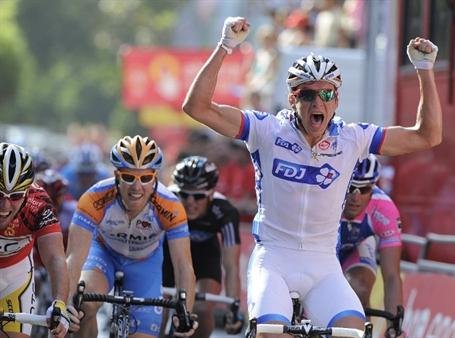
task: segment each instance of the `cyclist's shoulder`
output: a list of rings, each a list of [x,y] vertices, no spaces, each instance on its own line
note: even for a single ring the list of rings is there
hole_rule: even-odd
[[[239,217],[239,212],[237,208],[223,195],[219,193],[215,193],[212,201],[209,208],[208,207],[208,212],[212,214],[216,219],[237,218]]]
[[[373,188],[373,191],[370,203],[374,205],[376,210],[377,209],[392,209],[394,210],[398,208],[390,196],[379,187],[375,185]]]
[[[20,213],[24,213],[28,215],[36,215],[40,213],[44,208],[54,208],[52,201],[47,193],[44,188],[40,187],[34,182],[30,187],[28,191],[26,199],[23,207],[20,211]]]
[[[53,204],[50,198],[44,189],[33,182],[28,191],[27,197],[22,208],[21,209],[15,219],[17,220],[32,231],[36,231],[45,226],[58,223],[57,213]]]
[[[115,179],[112,177],[98,182],[87,190],[86,192],[82,194],[78,201],[78,208],[81,209],[82,208],[87,210],[93,208],[97,210],[104,209],[116,198],[117,194],[117,190],[115,182]]]

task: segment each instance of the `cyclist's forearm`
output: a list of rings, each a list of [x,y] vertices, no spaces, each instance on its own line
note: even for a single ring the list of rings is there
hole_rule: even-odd
[[[68,266],[70,285],[70,293],[74,293],[76,291],[76,287],[79,281],[81,270],[89,251],[92,240],[92,233],[87,230],[76,225],[72,224],[70,228],[68,239],[68,245],[66,253],[66,261]]]
[[[224,283],[226,290],[225,289],[226,295],[226,296],[238,299],[240,298],[240,282],[239,271],[238,269],[233,267],[234,268],[227,269],[225,275]]]
[[[66,262],[63,255],[62,257],[55,256],[47,263],[49,263],[46,267],[49,273],[52,289],[52,294],[54,299],[58,299],[66,302],[68,298],[69,292],[69,279],[67,267]]]
[[[384,283],[384,306],[385,310],[390,312],[396,315],[397,307],[398,305],[402,305],[403,301],[402,300],[402,284],[400,276],[394,276],[389,278],[385,278]]]
[[[191,311],[193,307],[194,303],[195,291],[195,280],[194,271],[191,265],[190,267],[185,267],[176,272],[175,281],[176,279],[176,289],[185,289],[187,296],[187,306],[189,311]]]

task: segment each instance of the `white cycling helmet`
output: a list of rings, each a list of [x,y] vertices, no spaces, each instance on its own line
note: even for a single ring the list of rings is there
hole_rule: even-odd
[[[351,185],[355,187],[362,187],[366,186],[371,185],[377,182],[380,176],[380,164],[376,156],[372,154],[369,154],[368,157],[358,164],[353,174]]]
[[[339,69],[334,62],[327,58],[320,55],[314,55],[312,52],[310,55],[297,59],[288,70],[287,84],[290,91],[291,91],[301,84],[306,82],[319,81],[327,81],[335,86],[335,88],[339,88],[342,83],[341,74]]]
[[[27,153],[23,147],[10,143],[2,142],[0,145],[0,190],[6,193],[26,191],[33,182],[34,178],[34,171],[31,156]]]

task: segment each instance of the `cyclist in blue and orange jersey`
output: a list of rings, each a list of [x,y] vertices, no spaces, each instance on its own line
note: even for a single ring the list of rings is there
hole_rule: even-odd
[[[271,322],[290,323],[293,305],[288,291],[297,291],[302,297],[302,303],[312,321],[319,326],[340,326],[363,329],[365,318],[361,303],[344,276],[336,254],[337,238],[343,203],[353,170],[357,162],[372,153],[387,155],[399,155],[430,148],[442,141],[442,113],[432,67],[436,59],[437,47],[429,40],[417,38],[411,40],[407,49],[410,60],[414,64],[420,84],[420,98],[415,125],[411,127],[382,127],[367,123],[346,123],[335,114],[339,101],[339,90],[342,83],[340,70],[333,61],[323,56],[311,54],[298,59],[289,67],[287,80],[289,109],[285,109],[276,115],[248,110],[243,111],[238,108],[213,102],[213,94],[217,84],[218,74],[227,55],[246,38],[250,26],[244,17],[229,17],[225,21],[220,42],[194,79],[183,104],[183,110],[192,117],[223,135],[244,140],[251,155],[256,173],[256,187],[258,208],[252,228],[256,243],[248,265],[248,300],[249,318],[256,317],[259,323]]]
[[[387,311],[395,314],[398,305],[402,305],[402,282],[400,276],[401,238],[401,221],[399,211],[390,197],[375,184],[380,176],[380,165],[375,155],[371,154],[359,164],[354,172],[347,196],[340,224],[338,250],[338,254],[345,275],[356,293],[359,297],[364,307],[369,307],[370,295],[376,278],[377,264],[377,253],[379,253],[379,261],[384,282],[384,306]]]
[[[0,143],[0,307],[10,312],[21,312],[32,313],[35,307],[33,249],[35,241],[41,253],[43,263],[48,271],[51,280],[53,301],[47,311],[48,319],[59,311],[58,325],[52,332],[54,337],[64,337],[70,324],[70,318],[65,303],[68,296],[69,283],[67,266],[65,260],[62,236],[56,211],[47,193],[40,187],[33,183],[34,174],[31,156],[21,147],[10,143]],[[2,326],[2,331],[10,338],[30,337],[31,325],[12,322]]]
[[[70,226],[67,253],[67,259],[70,275],[70,290],[75,292],[78,279],[85,280],[87,292],[107,293],[113,288],[115,272],[121,270],[124,274],[124,289],[133,291],[136,297],[161,297],[163,251],[162,246],[163,236],[167,237],[175,273],[176,287],[185,289],[188,294],[188,306],[191,311],[194,300],[195,278],[191,258],[189,232],[185,210],[178,198],[157,180],[157,170],[162,166],[163,154],[153,139],[136,135],[135,137],[124,136],[112,147],[110,159],[115,169],[115,176],[97,183],[81,196]],[[134,338],[158,337],[161,321],[161,309],[153,307],[132,308],[131,314],[138,322]],[[97,336],[96,314],[101,303],[83,304],[85,315],[77,336],[91,338]],[[194,322],[193,328],[188,328],[187,332],[174,334],[191,335],[198,324]]]
[[[97,182],[110,177],[112,173],[102,161],[102,154],[100,148],[95,144],[88,143],[79,145],[71,156],[70,160],[60,171],[61,175],[71,183],[69,186],[69,192],[74,199],[78,200],[81,195],[93,185]]]
[[[204,157],[198,156],[191,156],[183,159],[177,164],[172,175],[172,185],[168,188],[177,194],[184,206],[188,217],[191,242],[191,250],[193,265],[195,272],[198,291],[206,293],[219,294],[222,288],[222,267],[224,271],[224,284],[226,296],[236,299],[240,299],[240,251],[239,212],[224,196],[215,190],[219,175],[219,171],[215,164]],[[213,313],[215,303],[211,302],[195,304],[194,311],[198,316],[199,326],[195,333],[194,337],[210,337],[215,325],[215,319]],[[167,243],[165,243],[163,270],[163,287],[174,287],[173,269]],[[225,328],[228,333],[238,334],[243,327],[241,318],[233,318],[233,314],[227,311]],[[221,235],[221,241],[217,237]]]

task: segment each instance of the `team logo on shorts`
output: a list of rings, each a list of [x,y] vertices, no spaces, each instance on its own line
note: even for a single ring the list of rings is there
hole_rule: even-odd
[[[330,186],[340,175],[340,173],[327,163],[320,167],[316,167],[299,164],[279,159],[274,159],[273,164],[272,172],[275,177],[289,181],[313,185],[317,185],[324,189]]]

